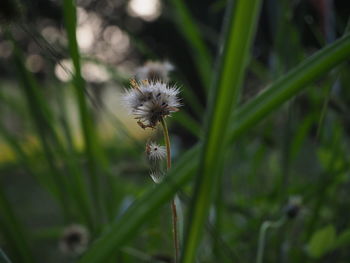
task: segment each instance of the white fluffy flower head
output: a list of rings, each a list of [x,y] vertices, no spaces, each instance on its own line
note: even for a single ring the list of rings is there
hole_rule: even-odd
[[[171,113],[176,112],[181,105],[178,95],[180,91],[177,87],[171,86],[161,81],[151,82],[147,81],[137,82],[132,79],[131,84],[132,88],[126,91],[123,99],[130,112],[134,115],[137,120],[139,125],[143,128],[154,128],[161,120],[163,118],[171,115]]]
[[[152,142],[146,145],[146,152],[148,159],[152,161],[156,161],[165,159],[166,155],[166,148],[157,144]]]

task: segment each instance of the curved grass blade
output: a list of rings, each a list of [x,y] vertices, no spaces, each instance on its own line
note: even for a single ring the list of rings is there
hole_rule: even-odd
[[[236,123],[232,125],[229,134],[229,139],[232,140],[245,133],[265,117],[291,98],[296,95],[317,79],[321,77],[337,65],[349,58],[350,54],[350,37],[348,36],[335,42],[331,45],[321,50],[284,76],[271,85],[265,92],[258,95],[247,104],[237,110],[235,116]],[[136,201],[122,217],[116,222],[111,225],[109,231],[100,237],[85,254],[79,262],[82,263],[90,263],[101,262],[108,257],[115,251],[132,238],[142,225],[148,218],[152,217],[157,210],[170,200],[180,187],[186,184],[191,179],[198,164],[198,158],[201,147],[199,143],[186,153],[182,157],[174,166],[164,182],[146,192],[143,197]],[[303,75],[308,72],[314,72],[314,74],[308,74],[308,78]],[[286,96],[280,96],[281,93],[289,94]],[[247,105],[256,105],[256,107],[251,106],[247,108]],[[313,71],[316,67],[320,71]],[[319,64],[325,64],[320,68]]]
[[[237,2],[232,13],[233,4],[228,6],[228,17],[226,27],[223,53],[219,54],[220,63],[215,81],[211,90],[212,94],[209,99],[213,98],[209,103],[208,118],[199,168],[196,181],[194,197],[190,209],[190,217],[186,233],[182,262],[190,263],[195,261],[196,253],[204,226],[213,197],[214,191],[221,174],[220,169],[220,164],[225,152],[223,149],[229,126],[229,115],[233,110],[238,100],[248,58],[250,49],[259,15],[261,0],[246,0]]]

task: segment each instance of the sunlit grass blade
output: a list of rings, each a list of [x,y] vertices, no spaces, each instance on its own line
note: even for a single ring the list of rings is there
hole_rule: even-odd
[[[273,112],[284,103],[308,87],[309,84],[321,77],[335,66],[344,61],[350,56],[350,38],[347,37],[338,41],[326,48],[321,50],[284,76],[271,85],[265,92],[258,95],[242,107],[236,110],[235,117],[236,123],[232,125],[229,134],[230,140],[235,139],[247,132],[266,116]],[[200,145],[198,144],[187,153],[183,155],[181,159],[177,161],[166,180],[156,188],[152,188],[133,204],[127,212],[116,222],[111,225],[110,231],[97,240],[79,262],[88,263],[101,262],[133,237],[148,218],[152,217],[162,205],[168,202],[178,190],[178,188],[190,181],[198,164]],[[309,72],[314,72],[307,77],[303,76]],[[319,64],[325,64],[320,69]],[[279,96],[283,93],[288,96]],[[247,105],[256,105],[256,107],[250,106]],[[319,71],[315,70],[319,67]]]
[[[220,167],[224,154],[225,139],[229,125],[229,113],[231,113],[238,100],[251,45],[259,15],[261,0],[247,0],[237,2],[234,9],[232,1],[228,8],[228,16],[226,22],[224,34],[224,48],[222,53],[219,53],[219,64],[213,84],[209,101],[208,117],[205,129],[205,135],[201,159],[197,176],[194,195],[190,210],[189,218],[183,250],[182,262],[190,263],[195,261],[196,251],[200,241],[201,235],[212,200],[214,191],[221,174]]]
[[[194,19],[185,4],[183,0],[171,0],[172,5],[174,6],[174,10],[176,13],[176,23],[191,48],[191,54],[193,54],[195,62],[197,69],[202,81],[203,86],[208,89],[211,80],[210,78],[211,74],[212,62],[211,56],[202,37]]]

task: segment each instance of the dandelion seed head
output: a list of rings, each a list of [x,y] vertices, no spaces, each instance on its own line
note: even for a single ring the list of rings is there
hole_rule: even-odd
[[[89,240],[89,233],[87,229],[83,226],[81,225],[74,224],[65,228],[59,243],[59,247],[62,252],[68,255],[78,255],[82,253],[86,250]]]
[[[171,86],[163,82],[158,81],[154,82],[145,81],[138,83],[133,81],[131,82],[132,88],[127,90],[126,91],[123,97],[124,105],[128,108],[130,113],[134,115],[139,124],[143,128],[148,128],[146,127],[154,128],[162,118],[169,116],[174,112],[176,112],[181,105],[180,100],[178,96],[180,91],[177,87]]]
[[[147,61],[143,66],[138,68],[136,71],[136,79],[140,81],[145,80],[156,81],[160,81],[167,82],[169,79],[169,75],[170,71],[174,70],[174,67],[170,62],[166,61],[162,62],[152,61]]]
[[[166,155],[166,148],[157,144],[152,142],[146,145],[146,153],[149,160],[161,160],[165,159]]]

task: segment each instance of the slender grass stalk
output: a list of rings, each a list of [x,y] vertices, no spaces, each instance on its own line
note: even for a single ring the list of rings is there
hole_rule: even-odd
[[[248,132],[253,127],[291,98],[307,88],[309,84],[321,77],[334,67],[347,59],[350,55],[350,35],[338,40],[329,46],[321,50],[295,68],[272,84],[264,91],[236,111],[235,116],[236,121],[231,127],[229,133],[229,142]],[[79,263],[91,263],[100,262],[107,258],[117,249],[133,237],[145,221],[149,218],[167,202],[171,200],[178,189],[190,181],[197,167],[199,154],[202,145],[198,144],[182,155],[163,182],[156,188],[148,191],[129,208],[121,218],[110,226],[110,231],[97,240],[81,259]]]
[[[99,165],[106,165],[104,158],[100,151],[96,133],[92,121],[91,114],[86,101],[84,92],[85,88],[85,83],[83,77],[82,79],[81,70],[80,55],[76,35],[76,7],[73,0],[64,0],[63,3],[64,19],[67,32],[70,55],[72,59],[74,67],[74,79],[73,77],[75,91],[79,109],[81,125],[82,126],[87,156],[91,190],[95,201],[95,205],[98,211],[95,215],[100,221],[104,217],[104,213],[100,179],[98,175]]]
[[[275,229],[279,228],[285,223],[286,219],[286,218],[284,215],[282,218],[277,221],[273,222],[269,221],[265,221],[261,226],[259,234],[259,238],[257,254],[256,263],[262,263],[263,261],[263,257],[266,239],[266,234],[268,229],[271,228]]]
[[[223,149],[229,126],[228,118],[228,113],[232,112],[238,100],[245,70],[248,60],[249,52],[259,15],[261,0],[246,0],[237,2],[233,11],[233,2],[228,7],[228,15],[225,27],[224,49],[219,55],[220,62],[216,72],[216,77],[211,90],[212,94],[209,97],[209,105],[203,145],[201,155],[201,159],[197,176],[194,195],[190,209],[189,222],[186,233],[182,262],[187,263],[191,263],[195,261],[196,254],[202,232],[213,196],[214,190],[221,178],[220,165],[222,163],[224,150]]]
[[[172,219],[173,231],[173,238],[175,254],[175,263],[179,262],[178,261],[179,255],[179,251],[178,230],[178,226],[177,228],[178,223],[177,208],[176,209],[175,197],[174,197],[171,202]],[[167,156],[167,170],[171,170],[171,147],[168,129],[164,118],[161,118],[161,123],[163,130],[164,137],[166,146]]]

